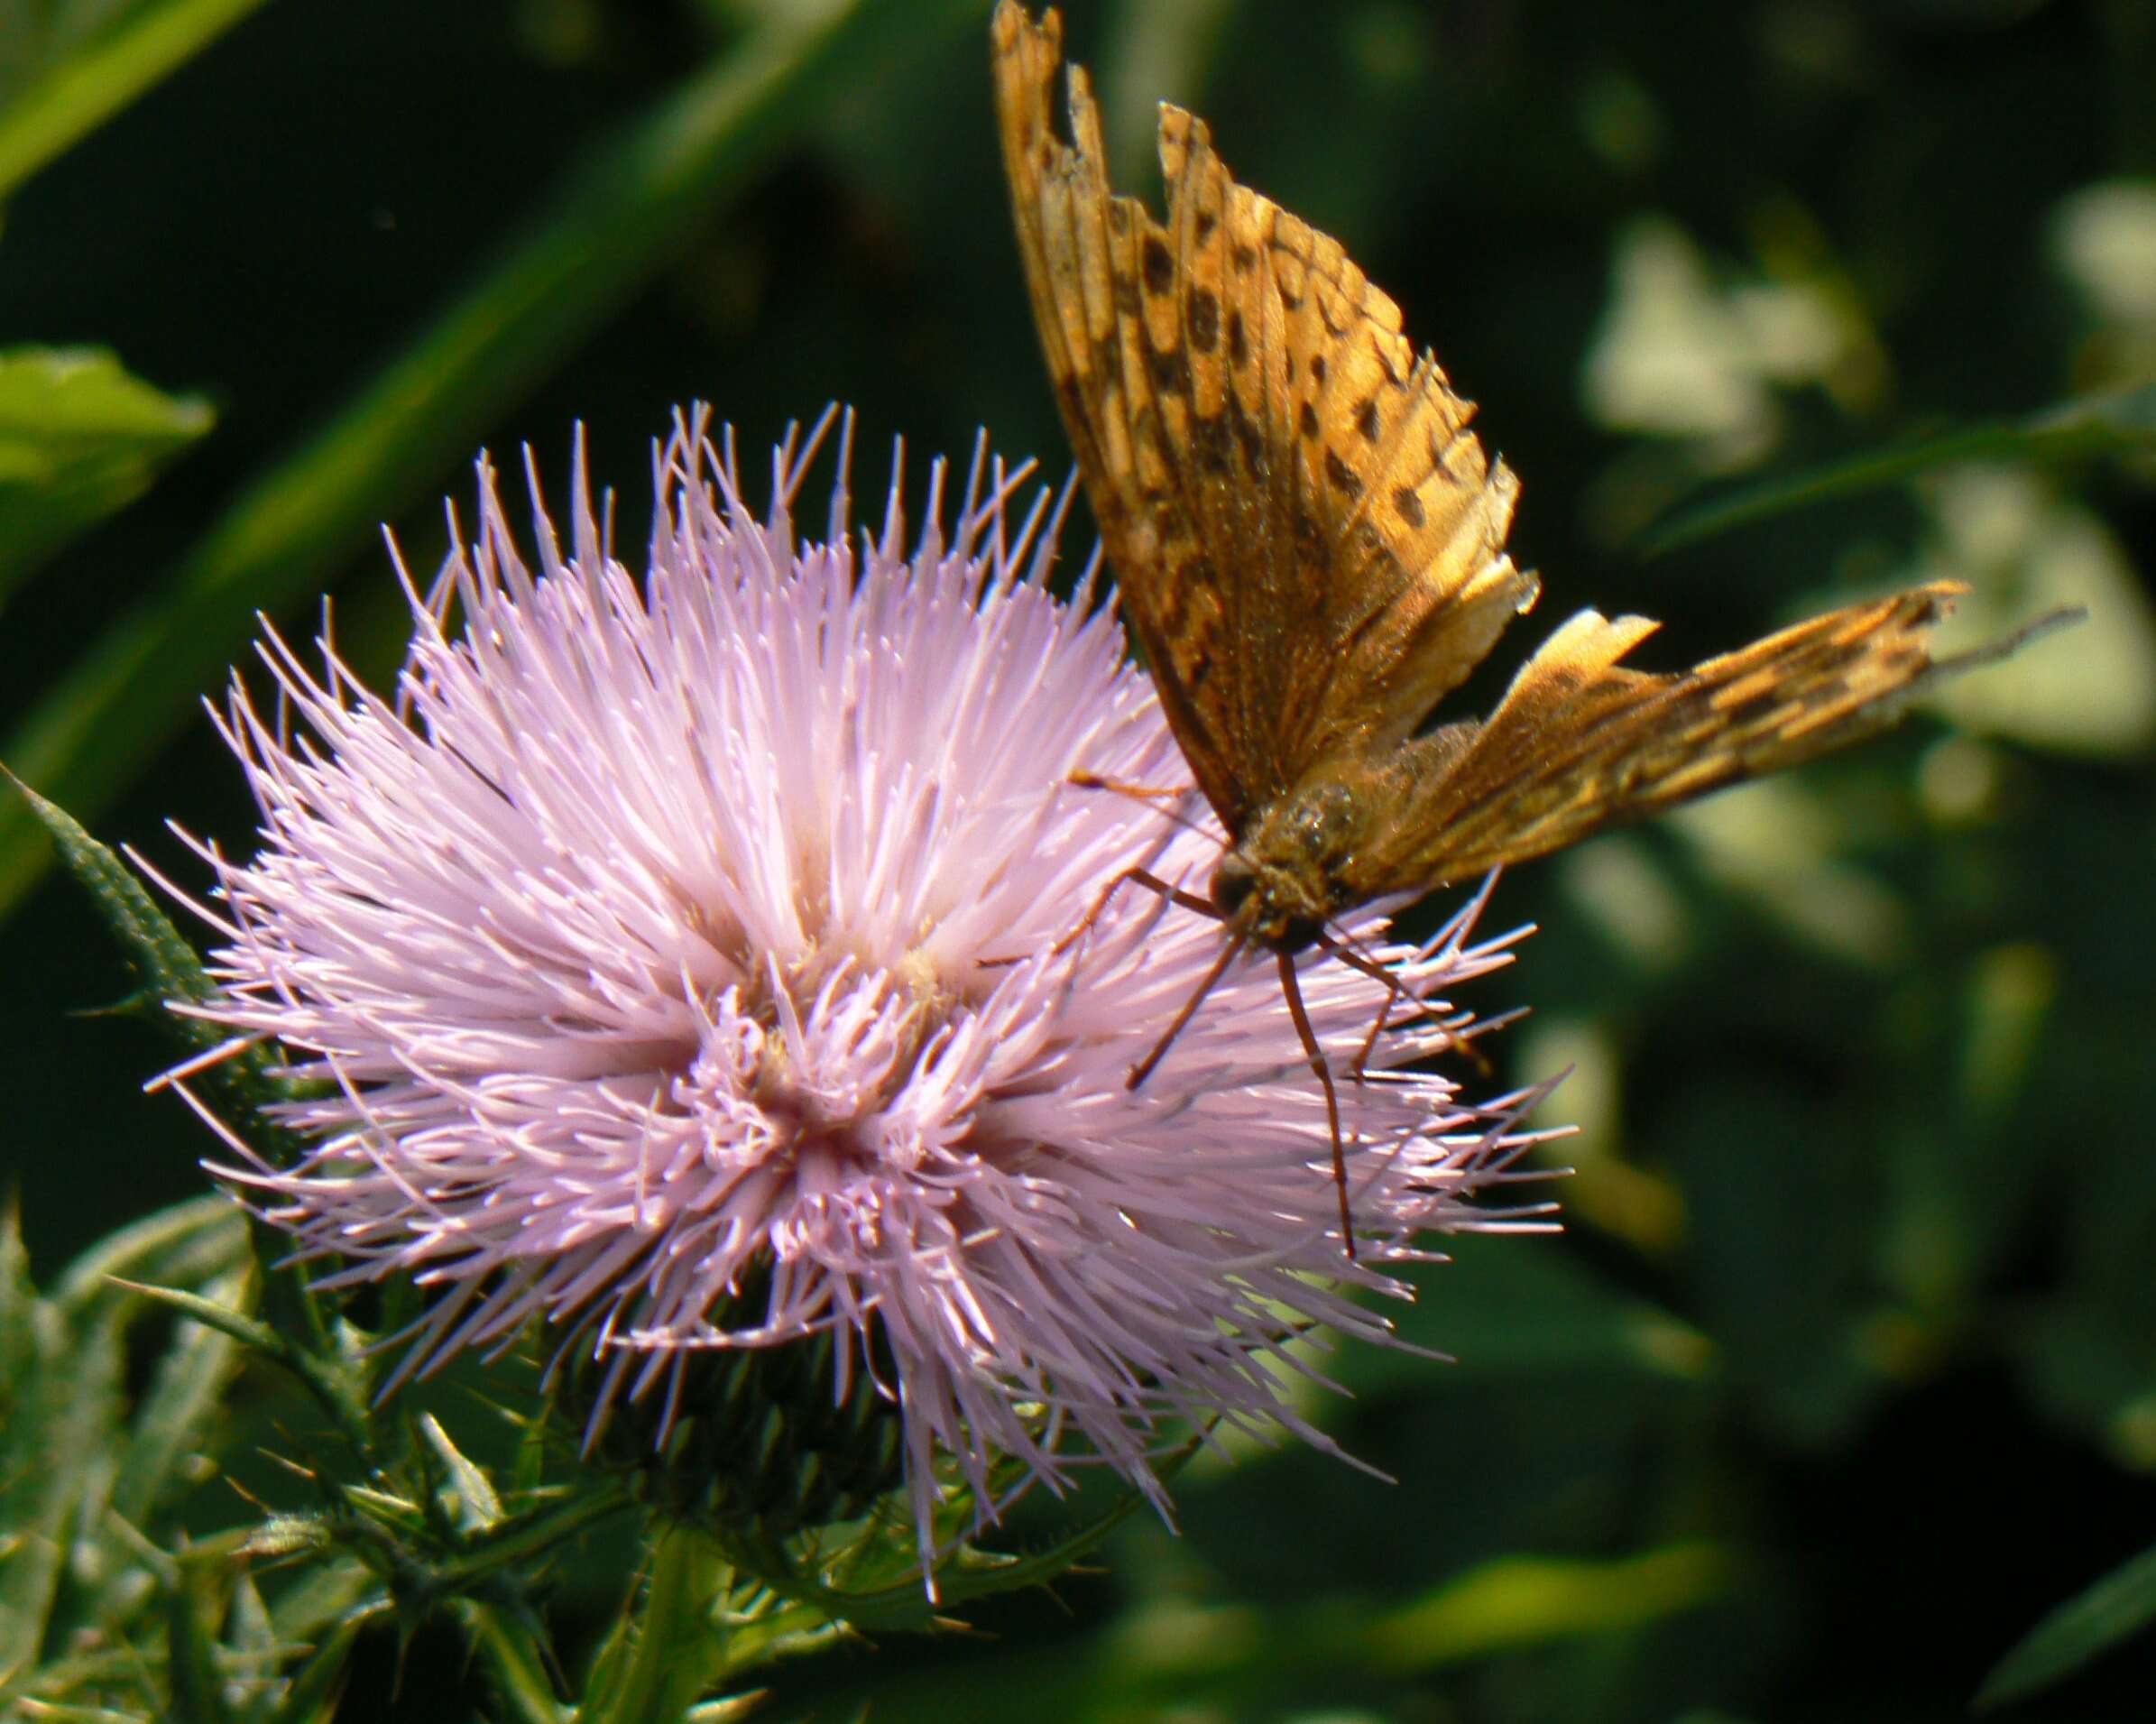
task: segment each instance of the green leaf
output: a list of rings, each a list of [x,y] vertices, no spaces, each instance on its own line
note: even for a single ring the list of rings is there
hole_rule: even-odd
[[[273,1716],[279,1724],[328,1724],[335,1715],[343,1690],[353,1646],[364,1627],[391,1609],[386,1600],[377,1600],[369,1608],[355,1608],[338,1620],[290,1679],[283,1701]]]
[[[334,1364],[291,1342],[275,1329],[248,1314],[184,1289],[143,1284],[113,1277],[115,1284],[144,1299],[166,1305],[226,1336],[288,1369],[306,1388],[357,1455],[369,1453],[365,1410]]]
[[[456,1614],[473,1645],[488,1669],[504,1707],[505,1715],[521,1724],[567,1724],[575,1715],[558,1701],[548,1674],[544,1644],[532,1625],[496,1607],[465,1600],[458,1604]]]
[[[717,1618],[735,1577],[717,1542],[697,1529],[674,1525],[659,1533],[650,1548],[650,1568],[594,1665],[585,1699],[576,1713],[580,1724],[638,1724],[677,1719],[719,1681],[728,1638]]]
[[[135,1414],[113,1486],[112,1509],[132,1523],[146,1527],[185,1483],[178,1476],[180,1464],[205,1443],[222,1406],[222,1399],[239,1357],[238,1344],[227,1334],[193,1323],[180,1325],[172,1343],[159,1362]],[[244,1307],[250,1304],[251,1264],[232,1272],[206,1289],[208,1300],[220,1306]]]
[[[230,1039],[223,1026],[168,1009],[168,1001],[211,1001],[220,993],[196,953],[120,855],[82,828],[67,812],[10,776],[10,780],[50,836],[68,870],[88,895],[129,961],[141,984],[136,1002],[143,1013],[186,1049],[206,1053]],[[220,1092],[251,1120],[267,1104],[287,1094],[272,1072],[272,1056],[262,1046],[251,1046],[202,1067],[198,1081]]]
[[[1735,1569],[1728,1553],[1713,1544],[1683,1544],[1612,1561],[1516,1556],[1488,1563],[1371,1624],[1368,1632],[1371,1659],[1377,1666],[1398,1672],[1420,1672],[1560,1638],[1639,1627],[1701,1605],[1728,1588]]]
[[[1987,1675],[1976,1698],[1976,1707],[1986,1710],[2020,1701],[2068,1676],[2088,1662],[2156,1622],[2156,1547],[2151,1547],[2045,1616]]]
[[[112,1298],[111,1281],[128,1277],[180,1286],[200,1285],[229,1270],[247,1257],[244,1213],[226,1197],[214,1195],[193,1199],[155,1212],[111,1233],[84,1251],[62,1273],[52,1295],[54,1303],[72,1319],[89,1305]]]
[[[106,1618],[126,1584],[120,1572],[162,1562],[125,1513],[111,1513],[132,1457],[139,1469],[131,1507],[152,1501],[170,1471],[168,1449],[198,1424],[200,1386],[173,1381],[174,1365],[154,1380],[134,1433],[128,1432],[124,1379],[125,1331],[144,1307],[107,1277],[112,1267],[137,1267],[206,1286],[240,1275],[246,1261],[245,1232],[238,1215],[224,1199],[207,1199],[161,1212],[106,1238],[69,1265],[49,1300],[30,1300],[17,1264],[0,1301],[12,1307],[14,1378],[0,1414],[0,1528],[6,1528],[0,1568],[0,1698],[24,1676],[54,1628],[50,1618],[76,1547],[83,1547],[81,1581],[106,1581],[87,1619],[76,1612],[63,1627],[106,1633]],[[0,1275],[8,1251],[0,1245]]]
[[[729,1550],[740,1570],[788,1601],[788,1609],[745,1618],[732,1627],[723,1673],[730,1679],[779,1657],[818,1647],[837,1625],[872,1631],[928,1632],[947,1625],[942,1607],[1056,1581],[1148,1500],[1135,1489],[1120,1489],[1106,1508],[1087,1517],[1043,1546],[1018,1554],[983,1551],[966,1540],[975,1512],[971,1493],[952,1487],[936,1509],[933,1537],[948,1553],[935,1568],[935,1597],[928,1593],[910,1523],[910,1504],[905,1492],[895,1493],[880,1512],[842,1532],[824,1528],[799,1553],[772,1539],[738,1543]],[[1205,1446],[1202,1435],[1193,1435],[1157,1463],[1162,1482],[1171,1480]]]
[[[213,1636],[206,1621],[211,1602],[206,1576],[193,1572],[166,1593],[168,1674],[170,1689],[170,1717],[178,1724],[229,1724]]]
[[[1905,441],[1790,475],[1737,486],[1680,507],[1642,533],[1635,547],[1643,557],[1655,557],[1723,532],[1826,500],[1878,491],[1947,465],[1975,460],[2054,462],[2111,455],[2146,455],[2156,451],[2156,383],[2083,398],[2021,419],[1995,422]]]
[[[769,23],[594,152],[477,284],[285,463],[261,479],[187,555],[162,589],[115,624],[43,696],[0,751],[14,771],[88,819],[101,813],[146,764],[244,643],[258,611],[276,611],[309,592],[385,518],[438,483],[440,473],[732,200],[865,64],[889,74],[943,18],[973,15],[955,0],[818,0],[773,10]],[[36,880],[44,860],[28,829],[0,808],[0,911]]]
[[[457,1526],[466,1533],[490,1531],[501,1524],[503,1517],[501,1500],[483,1470],[457,1448],[444,1427],[431,1413],[422,1413],[417,1420],[421,1437],[448,1470],[450,1489],[455,1498],[454,1512]]]
[[[113,355],[100,350],[19,349],[0,351],[0,602],[42,560],[101,518],[122,508],[147,488],[158,468],[210,429],[214,415],[201,401],[169,397],[128,374]]]
[[[263,1724],[283,1687],[274,1674],[281,1664],[294,1655],[293,1650],[280,1646],[254,1572],[235,1563],[229,1572],[230,1594],[221,1639],[234,1689],[232,1708],[236,1722]]]
[[[118,23],[70,42],[69,16],[109,13],[109,7],[52,7],[43,24],[52,49],[41,56],[34,44],[13,43],[11,60],[31,59],[34,69],[21,88],[0,94],[0,198],[261,5],[263,0],[148,0],[129,9]]]
[[[0,1409],[13,1406],[36,1359],[35,1323],[36,1294],[29,1275],[27,1253],[21,1234],[19,1203],[11,1193],[0,1211]]]
[[[95,1322],[72,1333],[57,1305],[41,1301],[34,1314],[36,1360],[21,1396],[9,1406],[0,1429],[0,1525],[11,1543],[0,1565],[0,1701],[7,1698],[12,1683],[33,1664],[42,1645],[83,1504],[118,1440],[122,1406],[122,1350],[117,1324]]]

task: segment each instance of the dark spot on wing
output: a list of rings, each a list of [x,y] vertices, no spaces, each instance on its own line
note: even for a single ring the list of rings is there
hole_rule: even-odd
[[[1191,427],[1191,442],[1195,462],[1201,470],[1212,474],[1227,472],[1231,459],[1232,447],[1230,429],[1225,414],[1193,418]]]
[[[1396,511],[1402,519],[1412,528],[1419,530],[1426,524],[1426,513],[1414,490],[1409,487],[1402,487],[1395,491],[1393,500]]]
[[[1375,396],[1364,401],[1356,417],[1356,427],[1366,441],[1374,444],[1379,440],[1381,428]]]
[[[1230,392],[1226,399],[1230,423],[1235,440],[1241,449],[1247,469],[1254,475],[1263,476],[1268,471],[1263,430],[1244,410],[1239,400]]]
[[[1247,363],[1249,354],[1244,324],[1239,309],[1231,309],[1228,316],[1227,328],[1230,356],[1233,364],[1239,369]]]
[[[1770,687],[1722,708],[1725,717],[1737,724],[1746,724],[1761,720],[1787,702],[1786,693]]]
[[[1313,403],[1306,400],[1301,404],[1298,419],[1298,423],[1301,433],[1305,438],[1315,439],[1320,433],[1320,424]]]
[[[1189,300],[1187,322],[1189,344],[1201,354],[1210,354],[1216,349],[1220,330],[1219,304],[1216,297],[1211,290],[1201,288],[1193,291]]]
[[[1327,448],[1325,456],[1325,470],[1328,480],[1335,488],[1350,497],[1359,494],[1362,487],[1360,480],[1332,449]]]
[[[1141,264],[1147,290],[1156,296],[1166,295],[1174,282],[1174,263],[1166,244],[1157,234],[1147,234],[1141,248]]]

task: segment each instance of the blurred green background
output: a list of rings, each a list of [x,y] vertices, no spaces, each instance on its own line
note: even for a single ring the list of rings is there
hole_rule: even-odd
[[[1963,1717],[1985,1676],[2048,1609],[2156,1542],[2155,626],[2145,573],[2156,545],[2156,9],[2134,0],[1747,0],[1711,5],[1138,0],[1070,7],[1073,54],[1096,69],[1123,185],[1148,191],[1152,101],[1195,106],[1237,176],[1338,235],[1444,361],[1525,485],[1514,552],[1549,588],[1523,643],[1582,603],[1666,618],[1652,661],[1674,666],[1860,593],[1947,573],[1974,584],[1964,642],[2063,602],[2093,614],[1866,749],[1516,874],[1491,915],[1543,929],[1469,1004],[1535,1010],[1494,1048],[1508,1080],[1574,1068],[1542,1121],[1574,1121],[1562,1239],[1468,1241],[1404,1326],[1454,1365],[1363,1351],[1337,1360],[1355,1397],[1311,1406],[1393,1485],[1292,1448],[1182,1475],[1179,1534],[1130,1523],[1088,1577],[972,1615],[987,1636],[862,1646],[782,1673],[765,1716],[876,1719],[1923,1719]],[[834,398],[861,410],[861,495],[879,491],[885,440],[963,454],[979,426],[1059,479],[1068,461],[1029,326],[990,120],[985,5],[968,0],[0,1],[0,758],[97,830],[199,886],[165,819],[244,850],[251,809],[197,702],[246,653],[258,607],[304,637],[331,590],[344,652],[381,678],[395,661],[403,613],[375,527],[431,567],[476,448],[531,449],[557,498],[576,421],[640,539],[653,438],[676,403],[705,398],[754,450]],[[41,1280],[106,1229],[202,1188],[198,1122],[139,1086],[168,1053],[141,1023],[96,1014],[128,984],[92,914],[16,805],[0,808],[1,1143]],[[404,1668],[382,1630],[339,1717],[470,1718],[484,1695],[451,1636],[420,1637]],[[2034,1719],[2147,1716],[2156,1648],[2138,1642],[2001,1714]],[[566,1571],[550,1609],[572,1647],[618,1599],[621,1553]]]

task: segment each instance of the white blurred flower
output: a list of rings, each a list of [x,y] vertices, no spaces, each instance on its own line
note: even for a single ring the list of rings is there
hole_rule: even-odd
[[[977,461],[952,543],[931,522],[909,555],[896,485],[879,536],[849,541],[843,476],[825,544],[798,542],[789,512],[815,444],[775,456],[771,513],[757,521],[696,423],[680,425],[657,460],[658,517],[642,579],[609,555],[578,462],[568,557],[539,513],[538,573],[527,568],[484,464],[478,540],[411,599],[415,633],[393,705],[362,689],[325,640],[318,675],[274,636],[262,649],[282,697],[266,721],[236,682],[222,726],[259,799],[260,850],[244,864],[217,855],[222,1024],[281,1046],[318,1090],[280,1114],[312,1147],[298,1166],[226,1168],[342,1283],[404,1274],[438,1292],[404,1367],[409,1371],[548,1322],[597,1362],[599,1409],[676,1392],[690,1359],[829,1335],[838,1398],[870,1382],[891,1402],[923,1529],[940,1449],[992,1512],[991,1461],[1056,1487],[1090,1455],[1162,1497],[1149,1466],[1165,1419],[1275,1420],[1330,1448],[1281,1398],[1288,1342],[1314,1323],[1381,1341],[1389,1325],[1350,1299],[1346,1283],[1402,1297],[1418,1232],[1522,1224],[1523,1211],[1477,1211],[1467,1200],[1506,1178],[1526,1096],[1468,1104],[1443,1076],[1397,1069],[1448,1039],[1431,1019],[1387,1036],[1365,1082],[1341,1085],[1359,1262],[1339,1241],[1325,1113],[1267,956],[1231,971],[1144,1088],[1124,1081],[1220,949],[1215,925],[1130,889],[1072,940],[1103,886],[1135,862],[1201,888],[1220,841],[1130,798],[1069,785],[1073,769],[1154,786],[1184,779],[1183,762],[1110,612],[1046,590],[1055,524],[1038,496],[1018,521],[1003,469]],[[1350,925],[1423,996],[1504,963],[1506,940],[1469,944],[1476,901],[1428,946],[1387,947],[1377,915]],[[1302,980],[1313,1026],[1344,1068],[1377,1012],[1377,985],[1322,958]]]

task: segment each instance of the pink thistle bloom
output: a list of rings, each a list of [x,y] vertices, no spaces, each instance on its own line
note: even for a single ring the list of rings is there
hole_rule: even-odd
[[[1069,784],[1074,769],[1154,787],[1187,781],[1183,761],[1110,609],[1047,591],[1056,521],[1039,495],[1017,517],[1014,476],[977,458],[953,540],[941,537],[939,463],[926,530],[909,552],[896,484],[879,534],[850,539],[843,471],[825,544],[799,542],[789,513],[815,445],[777,452],[769,517],[747,508],[732,453],[717,461],[696,419],[657,454],[657,519],[642,579],[610,555],[578,461],[567,558],[542,512],[531,571],[482,462],[479,538],[410,599],[415,633],[392,704],[361,687],[325,637],[319,674],[272,634],[261,649],[281,697],[272,723],[236,682],[220,724],[260,804],[260,850],[244,864],[197,844],[217,875],[219,1020],[244,1041],[273,1039],[318,1092],[277,1111],[310,1147],[297,1165],[224,1167],[342,1284],[401,1274],[439,1291],[399,1375],[551,1323],[600,1363],[600,1405],[674,1392],[691,1357],[833,1334],[839,1398],[861,1369],[897,1404],[917,1520],[925,1532],[940,1451],[992,1515],[991,1460],[1060,1489],[1074,1464],[1104,1460],[1166,1507],[1150,1466],[1166,1421],[1222,1416],[1333,1446],[1281,1400],[1281,1375],[1312,1369],[1287,1343],[1314,1325],[1383,1342],[1390,1325],[1348,1296],[1353,1287],[1404,1298],[1419,1233],[1534,1225],[1536,1210],[1475,1209],[1470,1199],[1512,1178],[1530,1093],[1470,1104],[1445,1076],[1404,1068],[1463,1033],[1469,1019],[1422,1017],[1382,1038],[1366,1081],[1340,1085],[1359,1261],[1342,1252],[1323,1102],[1267,960],[1233,967],[1143,1088],[1125,1080],[1220,950],[1216,925],[1128,888],[1073,939],[1105,885],[1135,862],[1202,890],[1221,839],[1131,798]],[[1470,944],[1479,898],[1427,945],[1387,944],[1383,915],[1365,910],[1349,929],[1425,1001],[1506,961],[1506,939]],[[1302,976],[1311,1023],[1343,1071],[1371,1028],[1383,990],[1321,957]]]

